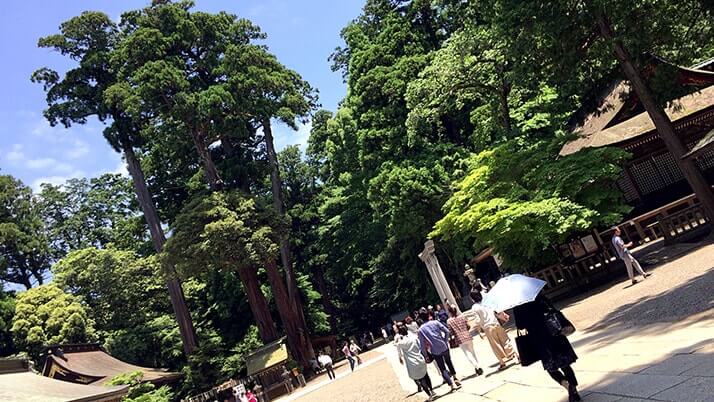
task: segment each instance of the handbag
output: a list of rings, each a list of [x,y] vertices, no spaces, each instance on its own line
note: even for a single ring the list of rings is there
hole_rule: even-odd
[[[518,335],[515,339],[516,347],[518,351],[519,357],[520,362],[522,366],[528,366],[540,360],[540,358],[537,347],[531,335],[526,332],[522,334],[521,331],[523,330],[519,330]]]
[[[450,349],[454,349],[459,347],[459,345],[455,336],[451,335],[453,336],[450,336],[448,341]]]
[[[571,335],[575,330],[574,325],[566,318],[562,312],[556,309],[551,305],[549,311],[545,315],[545,325],[548,331],[551,336],[556,336],[560,335],[567,336]]]
[[[434,361],[433,355],[428,351],[427,351],[424,357],[426,363],[429,364]]]

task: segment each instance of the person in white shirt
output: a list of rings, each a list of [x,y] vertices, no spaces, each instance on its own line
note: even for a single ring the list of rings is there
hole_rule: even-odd
[[[408,332],[414,335],[418,334],[419,325],[409,316],[408,315],[405,319],[405,327],[407,328]]]
[[[362,361],[358,354],[362,351],[361,349],[356,343],[354,339],[352,339],[350,345],[350,350],[355,358],[357,359],[357,362],[360,366],[362,363]]]
[[[397,327],[397,332],[399,337],[395,345],[397,349],[400,363],[406,366],[408,376],[417,384],[419,391],[423,390],[429,397],[429,401],[433,400],[435,394],[433,390],[431,380],[427,372],[427,364],[421,350],[420,341],[418,337],[407,330],[406,326],[400,323]]]
[[[614,227],[614,234],[612,238],[612,244],[619,258],[623,260],[626,266],[627,272],[632,284],[638,283],[633,274],[633,268],[644,278],[646,278],[651,274],[645,273],[641,266],[631,253],[629,249],[634,244],[631,242],[625,244],[620,236],[621,234],[619,227]]]
[[[335,379],[335,374],[333,368],[333,363],[331,357],[328,355],[323,351],[321,351],[318,357],[318,361],[326,370],[330,379]]]
[[[480,304],[483,299],[482,292],[478,289],[472,289],[470,296],[475,302],[472,307],[472,315],[475,328],[479,333],[482,339],[484,337],[483,332],[489,343],[494,354],[500,362],[499,369],[501,370],[506,368],[506,363],[517,356],[511,341],[504,329],[500,324],[493,310],[487,308]]]

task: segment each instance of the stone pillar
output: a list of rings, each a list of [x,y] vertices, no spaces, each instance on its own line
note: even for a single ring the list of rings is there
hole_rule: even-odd
[[[442,303],[445,301],[456,305],[456,300],[448,284],[434,252],[434,244],[432,240],[425,242],[425,248],[419,255],[419,257],[425,264]]]

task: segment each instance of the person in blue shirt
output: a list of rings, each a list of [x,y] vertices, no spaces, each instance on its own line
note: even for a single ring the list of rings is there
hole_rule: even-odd
[[[435,313],[436,319],[438,319],[442,324],[446,325],[446,323],[449,317],[445,307],[444,308],[439,304],[437,304]]]
[[[456,372],[451,359],[448,340],[450,335],[448,328],[438,320],[429,320],[428,312],[423,311],[420,318],[424,320],[424,324],[419,328],[418,334],[421,350],[426,359],[430,361],[430,356],[435,361],[440,371],[445,382],[454,390],[459,389],[462,385],[456,376]]]
[[[633,244],[632,242],[624,243],[623,239],[620,237],[621,233],[619,227],[614,227],[614,234],[612,238],[612,244],[619,258],[624,261],[628,275],[633,284],[638,283],[633,274],[633,266],[643,278],[647,278],[651,274],[645,273],[638,261],[632,255],[629,249]]]

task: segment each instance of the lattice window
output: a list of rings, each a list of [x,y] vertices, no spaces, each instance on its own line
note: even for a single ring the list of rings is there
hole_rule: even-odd
[[[701,170],[707,170],[714,167],[714,149],[708,149],[710,150],[705,150],[700,153],[697,157],[697,164]]]
[[[620,176],[616,182],[617,186],[623,194],[624,197],[627,202],[633,201],[639,198],[636,189],[634,185],[624,171],[620,173]]]
[[[654,162],[662,180],[666,186],[684,179],[683,175],[670,151],[664,153],[653,157]]]
[[[640,162],[632,164],[630,169],[637,184],[643,195],[651,193],[665,187],[665,185],[656,169],[652,160],[648,159]]]

